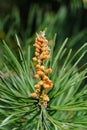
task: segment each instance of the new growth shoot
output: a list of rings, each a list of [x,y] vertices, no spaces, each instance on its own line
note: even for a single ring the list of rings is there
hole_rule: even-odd
[[[51,73],[52,71],[52,69],[50,68],[46,68],[45,64],[45,60],[46,61],[50,59],[49,51],[50,53],[50,48],[48,46],[48,41],[45,37],[45,33],[41,31],[39,34],[38,33],[34,44],[33,45],[35,48],[35,57],[33,57],[33,61],[36,63],[35,67],[36,71],[36,75],[35,73],[34,78],[38,79],[38,83],[34,85],[36,86],[34,86],[35,88],[35,92],[30,94],[30,97],[35,98],[39,100],[39,104],[44,106],[46,109],[47,105],[47,101],[48,103],[50,99],[49,98],[47,94],[49,90],[51,90],[53,85],[52,82],[47,75]]]

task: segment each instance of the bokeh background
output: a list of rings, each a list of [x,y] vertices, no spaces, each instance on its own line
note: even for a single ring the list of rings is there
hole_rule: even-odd
[[[70,38],[69,39],[67,44],[67,48],[72,48],[73,50],[73,55],[80,47],[81,46],[87,42],[87,0],[43,0],[45,1],[37,0],[0,0],[0,68],[4,67],[2,66],[3,58],[4,53],[2,40],[5,40],[9,46],[13,48],[14,53],[17,52],[17,48],[15,40],[15,34],[17,34],[21,41],[22,47],[25,48],[25,52],[23,53],[27,53],[26,52],[27,45],[31,44],[32,45],[33,44],[36,32],[38,32],[41,30],[47,29],[46,32],[47,39],[50,40],[50,44],[52,44],[55,33],[56,35],[56,43],[55,52],[56,52],[60,46],[63,42],[66,37]],[[85,55],[85,56],[78,66],[79,66],[87,61],[87,55]]]

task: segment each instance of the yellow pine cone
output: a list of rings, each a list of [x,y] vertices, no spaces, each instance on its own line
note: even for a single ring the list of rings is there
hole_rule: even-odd
[[[33,61],[37,62],[39,60],[35,57],[31,58],[33,59]]]
[[[46,73],[48,74],[52,72],[52,69],[50,68],[48,69],[46,69],[45,72]]]
[[[48,84],[45,84],[43,85],[44,89],[51,89],[52,87],[52,86]]]
[[[38,84],[37,83],[34,87],[36,88],[34,89],[40,89],[40,85]]]
[[[52,69],[50,68],[45,68],[44,64],[45,62],[45,60],[49,60],[50,58],[49,52],[50,50],[48,46],[48,42],[44,36],[44,32],[40,32],[39,36],[38,33],[34,44],[33,45],[35,48],[35,57],[33,57],[33,61],[36,62],[35,69],[36,67],[36,75],[35,73],[34,78],[38,79],[39,80],[37,84],[36,83],[34,87],[36,91],[35,92],[30,94],[31,97],[34,98],[39,98],[39,103],[42,104],[47,104],[48,100],[49,102],[49,96],[48,98],[47,94],[50,89],[52,89],[53,84],[52,83],[52,82],[46,74],[50,74],[52,71]]]
[[[41,79],[38,83],[41,87],[44,83]]]
[[[49,98],[46,94],[44,95],[43,96],[43,100],[46,102],[50,101],[49,100]]]
[[[37,74],[33,76],[35,77],[34,78],[38,79],[39,77],[39,75]]]
[[[31,92],[30,97],[35,98],[39,95],[35,92],[33,93],[32,94]]]

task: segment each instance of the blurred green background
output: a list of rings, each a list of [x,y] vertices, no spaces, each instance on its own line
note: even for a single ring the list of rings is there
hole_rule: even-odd
[[[56,43],[55,52],[57,51],[59,47],[67,36],[69,39],[67,46],[67,48],[72,48],[73,50],[73,55],[77,50],[77,49],[81,47],[86,41],[87,43],[87,0],[43,0],[45,1],[37,0],[0,0],[0,40],[3,40],[3,39],[12,47],[14,52],[17,52],[17,48],[15,40],[15,33],[18,35],[21,40],[22,47],[25,48],[25,52],[23,53],[26,53],[26,49],[29,44],[33,44],[36,32],[40,32],[38,31],[45,29],[43,28],[47,28],[46,35],[46,36],[50,42],[49,42],[51,46],[53,43],[53,38],[56,32],[57,36],[56,39]],[[0,41],[0,68],[2,68],[3,56],[5,52],[4,51],[2,45],[2,41]],[[87,60],[87,55],[85,55],[85,56],[81,62],[78,66],[86,62]]]

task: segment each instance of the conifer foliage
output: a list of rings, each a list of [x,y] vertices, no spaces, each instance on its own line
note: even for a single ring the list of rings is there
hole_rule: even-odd
[[[66,38],[64,42],[58,50],[57,47],[54,55],[55,40],[55,36],[52,42],[52,46],[49,48],[47,39],[44,34],[44,32],[40,32],[37,36],[34,44],[35,52],[35,56],[31,61],[31,46],[28,44],[27,55],[24,55],[23,50],[21,47],[18,37],[16,35],[17,44],[19,51],[20,60],[15,56],[11,50],[3,40],[3,46],[6,52],[5,57],[9,64],[4,63],[4,69],[0,73],[0,130],[86,130],[87,128],[87,84],[84,84],[84,80],[87,78],[86,73],[87,75],[87,69],[84,64],[79,68],[77,67],[78,63],[82,60],[85,55],[87,51],[85,48],[87,47],[87,42],[72,56],[72,49],[67,50],[66,46],[68,38]],[[81,55],[76,61],[74,60],[80,53]],[[72,65],[72,61],[75,63]],[[67,56],[66,54],[67,51]]]

